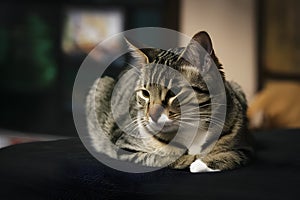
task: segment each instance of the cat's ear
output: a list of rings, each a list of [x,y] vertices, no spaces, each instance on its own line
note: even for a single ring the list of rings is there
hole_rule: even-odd
[[[160,49],[148,48],[142,48],[144,47],[139,48],[132,44],[128,39],[124,38],[130,51],[131,56],[133,57],[138,64],[147,64],[153,61],[155,58],[161,51]],[[144,45],[139,45],[142,46]]]
[[[211,54],[213,49],[212,44],[211,38],[210,37],[208,33],[204,31],[201,31],[199,32],[193,36],[192,41],[191,39],[190,44],[194,42],[196,42],[200,44],[202,48],[204,48],[205,49],[207,53]]]
[[[149,59],[147,55],[141,50],[134,45],[130,42],[129,43],[128,39],[124,38],[125,40],[131,55],[137,62],[141,64],[145,64],[149,63]]]
[[[196,67],[199,68],[202,73],[206,73],[209,70],[213,63],[212,57],[213,51],[212,42],[210,37],[208,33],[204,31],[201,31],[194,35],[190,42],[189,43],[180,57],[180,59],[183,59],[191,64]]]

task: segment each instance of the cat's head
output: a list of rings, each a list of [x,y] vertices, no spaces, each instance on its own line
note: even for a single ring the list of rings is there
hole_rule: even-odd
[[[224,77],[220,63],[215,55],[210,37],[207,33],[202,31],[194,35],[187,47],[170,50],[165,50],[152,48],[140,49],[129,43],[132,54],[136,61],[134,65],[140,72],[140,76],[136,88],[136,100],[139,110],[138,116],[140,125],[144,131],[157,134],[155,136],[164,141],[169,142],[173,137],[180,124],[192,124],[193,119],[199,114],[199,108],[203,109],[207,109],[207,115],[210,111],[210,95],[206,84],[203,78],[211,69],[214,63],[219,68],[221,76]],[[191,104],[187,107],[191,110],[184,110],[191,115],[186,115],[183,120],[181,104]],[[183,78],[189,84],[184,84]],[[209,77],[212,79],[215,77]]]

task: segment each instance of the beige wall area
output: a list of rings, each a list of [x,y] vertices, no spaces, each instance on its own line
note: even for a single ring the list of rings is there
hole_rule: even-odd
[[[256,88],[256,39],[255,4],[255,0],[181,0],[180,30],[181,32],[190,36],[201,30],[207,31],[211,36],[216,54],[223,66],[227,80],[233,80],[239,83],[244,90],[249,101],[253,98]]]

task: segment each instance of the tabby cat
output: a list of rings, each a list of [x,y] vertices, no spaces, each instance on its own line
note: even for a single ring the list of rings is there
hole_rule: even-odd
[[[151,48],[139,49],[128,42],[134,62],[129,63],[129,67],[134,69],[131,76],[127,76],[124,80],[105,77],[97,79],[89,92],[86,108],[88,128],[93,147],[99,152],[105,154],[110,157],[143,165],[143,166],[158,167],[168,166],[177,169],[184,169],[189,168],[191,172],[203,172],[233,169],[247,164],[251,159],[253,151],[249,138],[246,115],[247,105],[244,93],[236,83],[226,81],[221,65],[213,50],[211,38],[206,32],[202,31],[194,35],[187,47],[166,50]],[[188,126],[194,127],[195,119],[200,116],[200,123],[195,138],[204,138],[197,136],[207,134],[214,137],[214,131],[207,132],[210,125],[222,131],[213,146],[208,152],[202,153],[206,142],[200,141],[192,142],[195,149],[172,141],[181,127]],[[225,106],[224,123],[217,119],[213,122],[216,117],[212,117],[212,97],[203,77],[213,80],[217,78],[209,75],[213,63],[217,66],[217,71],[224,86],[226,104],[215,104],[220,107]],[[122,124],[123,113],[117,110],[125,110],[127,103],[131,120]],[[187,107],[187,117],[183,117],[184,110],[180,108],[185,104],[196,105],[196,108]],[[182,86],[180,77],[184,77],[191,87]],[[131,152],[120,154],[115,147]],[[188,137],[188,127],[183,134]],[[116,87],[120,88],[116,93],[112,92]],[[199,45],[204,48],[195,48]],[[114,147],[107,143],[115,144]],[[117,123],[118,119],[122,123]]]

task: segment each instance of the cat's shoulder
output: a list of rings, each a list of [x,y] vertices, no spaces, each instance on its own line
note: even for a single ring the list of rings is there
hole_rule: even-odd
[[[233,81],[226,81],[227,90],[228,88],[230,91],[230,93],[234,94],[234,95],[244,107],[247,107],[247,101],[246,96],[242,88],[237,82]]]

